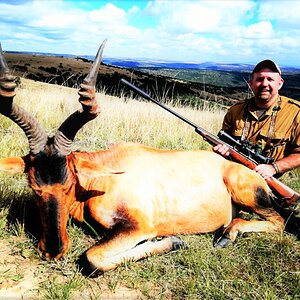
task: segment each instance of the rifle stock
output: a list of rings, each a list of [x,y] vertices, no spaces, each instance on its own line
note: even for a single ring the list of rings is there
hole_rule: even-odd
[[[272,177],[268,179],[265,180],[270,188],[274,194],[278,197],[282,198],[285,204],[289,205],[294,203],[300,200],[300,194],[295,191],[277,179],[277,178]],[[257,163],[256,163],[243,155],[242,155],[235,150],[230,147],[231,146],[225,143],[221,143],[226,145],[229,146],[229,152],[234,161],[238,162],[246,166],[251,169],[254,169],[257,165]]]
[[[252,159],[240,153],[231,146],[230,144],[226,143],[217,137],[213,135],[199,127],[197,127],[195,131],[203,137],[207,141],[214,146],[220,144],[226,144],[229,148],[229,152],[230,156],[233,160],[242,164],[251,169],[254,169],[258,164]],[[272,177],[266,180],[268,185],[277,197],[283,198],[285,204],[289,205],[294,203],[300,200],[300,194],[295,191],[277,179]]]
[[[130,83],[124,79],[121,79],[121,82],[129,87],[143,97],[153,102],[177,117],[194,128],[196,133],[202,136],[204,140],[215,146],[219,144],[227,145],[229,148],[229,152],[230,156],[233,160],[242,164],[251,169],[254,169],[258,164],[253,158],[241,153],[237,150],[231,145],[221,140],[221,139],[207,131],[166,106],[157,100],[154,99],[148,94],[131,83]],[[295,191],[277,179],[272,177],[266,180],[267,184],[275,195],[283,200],[283,204],[288,205],[292,204],[300,200],[300,194]]]

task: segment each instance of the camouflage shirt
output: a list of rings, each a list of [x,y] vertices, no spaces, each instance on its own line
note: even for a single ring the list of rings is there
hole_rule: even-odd
[[[276,161],[281,159],[291,153],[300,153],[300,102],[283,96],[279,96],[276,102],[269,108],[265,111],[258,110],[254,102],[254,98],[243,100],[238,102],[229,109],[224,118],[222,129],[228,133],[236,137],[248,140],[254,144],[261,144],[262,150],[263,150],[262,154],[268,157],[273,157]]]

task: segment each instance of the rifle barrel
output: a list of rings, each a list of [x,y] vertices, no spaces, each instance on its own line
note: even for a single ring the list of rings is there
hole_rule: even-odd
[[[153,102],[159,106],[163,108],[183,121],[196,129],[197,127],[198,129],[198,125],[197,125],[184,117],[157,100],[154,99],[148,94],[144,91],[140,89],[126,80],[122,78],[120,81],[124,84],[126,85],[146,99],[147,99]]]
[[[154,99],[148,94],[134,85],[122,78],[121,82],[126,85],[146,99],[150,100],[161,107],[177,117],[194,128],[196,133],[200,134],[206,141],[213,145],[221,144],[225,144],[229,146],[230,155],[232,156],[234,160],[246,166],[253,170],[258,163],[250,157],[244,154],[237,150],[228,143],[225,142],[212,134],[206,130],[200,127],[160,102]],[[296,192],[272,176],[269,180],[266,180],[270,188],[284,199],[286,203],[291,204],[299,201],[300,197],[299,193]]]

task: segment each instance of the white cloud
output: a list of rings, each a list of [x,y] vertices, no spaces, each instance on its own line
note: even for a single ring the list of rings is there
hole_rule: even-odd
[[[229,27],[240,26],[241,19],[252,9],[253,5],[252,1],[157,1],[153,1],[147,8],[150,12],[160,18],[161,26],[164,30],[179,31],[181,33],[187,32],[210,33],[219,32]]]
[[[276,3],[273,2],[275,1],[265,1],[261,3],[258,15],[259,19],[264,20],[275,20],[282,25],[288,24],[293,26],[298,27],[299,22],[300,2],[300,1],[294,1],[296,0],[292,1],[276,1]]]
[[[254,40],[260,39],[264,40],[265,39],[272,38],[274,35],[273,28],[271,22],[267,21],[263,21],[249,26],[245,29],[244,33],[246,38],[256,39]]]
[[[165,59],[193,61],[198,60],[203,61],[207,60],[241,62],[256,62],[258,57],[271,55],[285,61],[294,60],[300,65],[298,55],[300,46],[298,40],[300,29],[298,25],[298,13],[300,9],[300,1],[267,1],[261,2],[250,0],[237,1],[233,0],[219,1],[211,0],[207,1],[201,0],[173,1],[162,0],[150,1],[144,10],[138,7],[138,3],[127,10],[118,7],[116,2],[112,3],[99,1],[99,7],[89,11],[73,6],[71,1],[45,1],[34,0],[14,5],[14,2],[0,3],[0,20],[2,45],[4,49],[27,51],[41,51],[61,53],[84,54],[93,55],[104,38],[108,38],[108,42],[105,50],[104,55],[121,57]],[[144,22],[143,18],[149,20],[139,27],[139,22]]]
[[[91,22],[100,23],[106,24],[107,23],[111,24],[115,22],[120,23],[120,20],[123,24],[126,16],[125,11],[119,8],[112,4],[109,3],[100,9],[94,10],[87,14],[91,17],[90,18]]]
[[[128,13],[129,15],[139,13],[140,11],[139,7],[134,5],[133,7],[128,10]]]
[[[161,28],[167,31],[171,30],[172,31],[178,33],[184,33],[188,32],[197,33],[204,33],[213,32],[218,29],[218,25],[220,21],[220,15],[215,11],[211,11],[207,8],[196,5],[188,5],[183,8],[183,11],[179,10],[179,11],[175,10],[171,11],[170,14],[161,19]]]
[[[19,43],[18,40],[28,40],[28,45],[35,41],[49,41],[48,45],[34,43],[35,51],[43,51],[61,53],[86,54],[92,54],[103,39],[107,37],[112,40],[114,40],[119,37],[123,40],[123,36],[134,39],[140,34],[140,29],[128,25],[127,18],[125,11],[112,4],[109,3],[98,9],[87,11],[72,7],[66,2],[58,0],[54,3],[51,1],[35,1],[16,6],[0,4],[0,15],[7,19],[3,26],[7,27],[7,36],[16,39],[15,43],[9,42],[9,47],[13,50],[19,50],[17,46],[24,47],[24,42]],[[20,20],[20,27],[16,30],[16,20]],[[15,26],[9,26],[9,21]],[[22,21],[18,16],[22,15]],[[31,50],[22,48],[21,50]]]

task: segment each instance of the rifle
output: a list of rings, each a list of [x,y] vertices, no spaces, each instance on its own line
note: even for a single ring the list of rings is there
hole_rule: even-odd
[[[241,141],[237,140],[222,130],[218,133],[218,137],[205,130],[168,107],[163,104],[157,100],[153,99],[150,95],[124,79],[121,79],[121,82],[133,90],[146,99],[151,101],[166,110],[194,128],[196,133],[202,136],[204,140],[208,142],[213,146],[220,144],[227,145],[229,149],[229,153],[231,158],[235,161],[240,163],[253,170],[258,164],[269,164],[273,162],[273,158],[269,158],[265,157],[255,150],[245,145]],[[295,203],[300,200],[300,194],[295,191],[277,179],[273,177],[266,180],[268,185],[276,197],[282,199],[282,205],[290,205]]]

